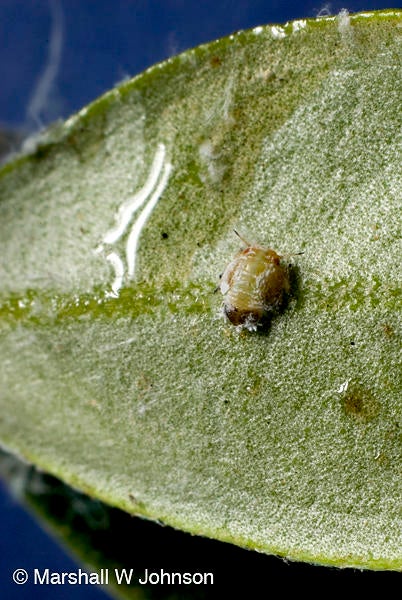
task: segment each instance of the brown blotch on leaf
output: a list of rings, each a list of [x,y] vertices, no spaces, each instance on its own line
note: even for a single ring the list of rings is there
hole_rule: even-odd
[[[378,416],[380,410],[380,406],[378,401],[370,390],[359,384],[351,384],[344,393],[341,400],[343,410],[346,415],[362,423],[366,423]]]
[[[145,506],[143,502],[137,499],[137,498],[133,493],[129,493],[128,496],[129,499],[131,503],[141,510],[145,508]]]
[[[391,325],[387,323],[383,323],[382,326],[384,334],[386,337],[390,338],[394,336],[394,331]]]
[[[218,56],[212,56],[210,60],[210,63],[212,67],[219,67],[222,63],[222,61],[220,57]]]

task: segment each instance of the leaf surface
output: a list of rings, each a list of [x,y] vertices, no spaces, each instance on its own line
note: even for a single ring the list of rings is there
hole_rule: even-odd
[[[189,51],[155,67],[116,88],[43,136],[34,153],[17,159],[0,170],[0,439],[3,446],[74,486],[114,506],[193,532],[269,553],[322,564],[387,569],[401,569],[400,301],[401,110],[402,12],[390,11],[255,28]],[[240,248],[233,227],[246,238],[284,254],[305,253],[291,258],[292,292],[285,310],[275,316],[265,332],[238,331],[222,317],[222,296],[214,293],[220,274]]]

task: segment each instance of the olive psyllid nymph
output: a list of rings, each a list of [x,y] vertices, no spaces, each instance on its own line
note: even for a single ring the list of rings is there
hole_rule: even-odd
[[[289,266],[283,262],[283,256],[279,255],[273,250],[257,245],[250,245],[235,229],[234,231],[247,247],[240,251],[228,265],[222,275],[220,289],[224,297],[224,313],[233,325],[239,325],[253,331],[282,305],[286,296],[290,291]]]

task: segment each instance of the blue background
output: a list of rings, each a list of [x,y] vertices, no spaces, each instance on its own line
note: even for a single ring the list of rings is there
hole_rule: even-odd
[[[29,104],[46,63],[52,24],[51,4],[62,33],[62,50],[59,68],[42,117],[44,122],[60,117],[67,117],[126,77],[135,75],[151,65],[186,49],[229,34],[234,31],[268,23],[280,23],[291,19],[316,16],[322,10],[336,14],[345,4],[343,0],[324,4],[317,0],[290,2],[278,0],[77,0],[0,0],[0,123],[13,126],[29,125]],[[391,0],[351,0],[346,7],[352,12],[390,7]]]
[[[186,49],[245,28],[267,23],[281,23],[291,19],[316,16],[321,10],[334,14],[344,7],[352,12],[395,7],[387,1],[375,0],[322,3],[317,0],[286,2],[279,0],[163,0],[61,0],[52,3],[45,0],[0,0],[0,128],[32,132],[54,119],[67,117],[126,77],[135,75],[154,63]],[[14,568],[49,568],[55,571],[71,571],[77,568],[71,559],[39,526],[35,520],[16,503],[0,482],[0,592],[2,598],[23,600],[27,598],[88,600],[106,598],[102,591],[92,587],[51,587],[17,586],[10,581]],[[303,568],[290,566],[283,577],[306,577],[315,582],[325,579],[350,583],[355,579],[359,586],[365,581],[387,583],[389,574],[363,574],[349,571],[346,577],[344,572],[309,567]],[[52,36],[55,61],[55,73],[38,105],[38,85],[46,70]],[[269,562],[270,569],[280,564]],[[267,584],[272,576],[267,569]],[[227,546],[222,545],[223,560]],[[269,564],[261,561],[261,570]],[[62,49],[58,60],[58,43]]]

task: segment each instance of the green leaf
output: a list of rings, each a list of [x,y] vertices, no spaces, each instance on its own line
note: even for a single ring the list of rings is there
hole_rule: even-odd
[[[119,86],[38,140],[36,151],[7,164],[0,172],[0,382],[0,439],[3,446],[72,485],[112,505],[196,533],[285,557],[330,565],[400,570],[402,563],[400,542],[401,386],[399,363],[400,286],[401,111],[402,11],[387,11],[258,28],[188,51]],[[292,259],[292,293],[285,309],[261,332],[238,331],[221,315],[222,296],[214,293],[220,274],[239,248],[233,227],[246,238],[285,254],[305,251]]]

